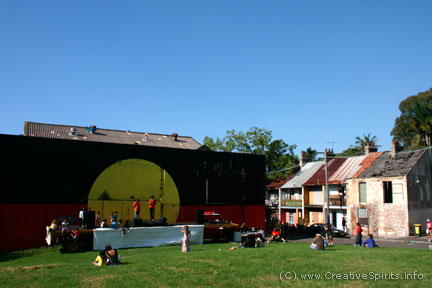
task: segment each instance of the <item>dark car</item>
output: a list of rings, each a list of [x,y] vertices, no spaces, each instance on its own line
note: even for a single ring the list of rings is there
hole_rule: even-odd
[[[320,234],[324,235],[325,231],[325,229],[324,228],[326,224],[320,223],[316,223],[309,226],[305,229],[305,234],[311,237],[315,236],[316,234]],[[336,237],[342,237],[342,238],[346,236],[345,232],[339,229],[337,229],[333,227],[333,236]]]

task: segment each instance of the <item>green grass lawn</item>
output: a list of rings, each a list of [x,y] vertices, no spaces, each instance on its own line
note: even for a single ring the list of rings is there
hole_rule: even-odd
[[[43,248],[0,254],[0,287],[231,287],[331,287],[336,286],[365,287],[369,286],[382,287],[432,287],[432,251],[403,248],[381,248],[371,249],[342,245],[331,247],[324,251],[312,251],[306,243],[277,243],[267,245],[263,248],[228,250],[233,246],[239,244],[216,244],[192,245],[190,253],[181,253],[181,247],[173,246],[146,248],[124,249],[118,250],[123,263],[118,266],[96,267],[91,264],[99,252],[93,251],[70,254],[61,254],[58,248]],[[302,279],[302,277],[321,277],[324,279]],[[406,279],[391,280],[390,277],[410,278]],[[369,278],[381,277],[376,281]],[[364,276],[368,279],[356,279]]]

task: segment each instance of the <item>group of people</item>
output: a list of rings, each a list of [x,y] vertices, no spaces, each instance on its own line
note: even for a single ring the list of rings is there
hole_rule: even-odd
[[[327,224],[324,229],[324,235],[319,234],[317,233],[312,244],[311,244],[310,248],[314,250],[325,250],[325,247],[333,245],[333,233],[331,224]],[[378,247],[373,238],[373,234],[368,233],[368,238],[364,241],[362,241],[362,229],[360,224],[356,222],[356,237],[354,246],[371,248]]]
[[[119,265],[120,263],[120,257],[118,254],[117,250],[112,248],[108,243],[105,247],[105,250],[100,251],[99,255],[98,255],[93,263],[96,266],[101,267],[99,266],[112,265]]]
[[[149,207],[150,217],[151,221],[154,221],[155,213],[155,207],[157,203],[153,195],[152,195],[148,201]],[[134,211],[134,219],[137,220],[139,219],[140,210],[140,206],[141,206],[139,198],[137,198],[137,200],[133,203]]]

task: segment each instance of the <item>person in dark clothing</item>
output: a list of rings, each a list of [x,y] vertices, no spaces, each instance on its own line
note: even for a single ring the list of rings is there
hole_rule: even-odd
[[[111,245],[107,244],[105,247],[105,252],[107,260],[107,265],[119,265],[120,263],[120,257],[118,254],[117,250],[112,248]]]

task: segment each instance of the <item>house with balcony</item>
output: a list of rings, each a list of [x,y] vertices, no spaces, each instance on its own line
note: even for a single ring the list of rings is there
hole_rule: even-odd
[[[304,196],[303,184],[323,166],[323,161],[310,162],[303,165],[304,161],[300,161],[300,165],[302,166],[300,170],[291,179],[281,186],[281,220],[286,221],[287,223],[296,225],[299,224],[304,224],[304,215],[303,194]],[[303,160],[303,152],[301,158]]]
[[[289,178],[285,179],[277,179],[271,182],[270,184],[266,185],[265,201],[266,213],[266,231],[272,231],[276,224],[281,220],[280,215],[280,200],[279,202],[281,192],[280,187],[287,182]]]
[[[308,180],[303,183],[303,205],[305,222],[310,224],[315,223],[324,223],[328,222],[324,218],[324,210],[326,207],[326,181],[328,184],[329,194],[333,196],[334,203],[335,205],[339,199],[339,205],[343,203],[344,196],[343,195],[343,187],[339,184],[330,184],[329,180],[333,175],[343,164],[347,158],[334,158],[327,162],[327,180],[326,177],[326,166],[324,162]],[[335,211],[334,216],[330,214],[329,222],[336,225],[337,219],[337,214]]]

